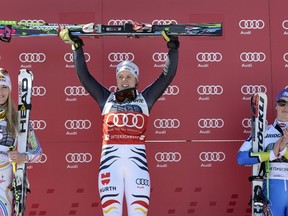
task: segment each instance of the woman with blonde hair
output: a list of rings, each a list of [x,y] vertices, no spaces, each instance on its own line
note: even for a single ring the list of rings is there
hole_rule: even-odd
[[[27,148],[26,152],[21,153],[15,150],[17,146],[18,124],[18,113],[12,99],[11,94],[12,86],[10,77],[7,70],[0,68],[0,215],[7,216],[11,216],[13,212],[13,200],[14,198],[12,189],[13,173],[12,166],[12,162],[17,163],[33,163],[38,162],[41,158],[42,153],[42,149],[36,136],[34,132],[31,124],[29,124]]]

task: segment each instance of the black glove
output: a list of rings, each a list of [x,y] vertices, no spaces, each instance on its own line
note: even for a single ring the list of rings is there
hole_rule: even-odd
[[[65,28],[63,29],[61,29],[59,33],[59,37],[66,43],[68,43],[72,45],[72,48],[74,51],[78,49],[79,47],[84,45],[84,44],[81,38],[77,36],[71,34],[69,30],[70,29]]]
[[[174,49],[174,50],[179,48],[180,44],[178,38],[178,36],[170,36],[172,35],[168,36],[166,33],[166,31],[162,31],[161,33],[164,39],[167,43],[168,50],[169,49]]]

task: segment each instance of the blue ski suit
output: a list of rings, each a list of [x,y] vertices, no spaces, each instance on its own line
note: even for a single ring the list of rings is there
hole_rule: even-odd
[[[269,161],[270,165],[270,169],[268,177],[270,181],[264,181],[263,190],[270,211],[273,216],[288,216],[288,156],[288,148],[286,147],[280,152],[280,156],[275,156],[273,150],[275,143],[282,137],[281,130],[277,129],[276,125],[278,124],[282,130],[288,127],[288,122],[280,122],[276,119],[273,124],[266,127],[264,143],[264,152],[252,152],[252,147],[251,136],[243,143],[238,152],[237,157],[237,161],[239,165],[251,165],[263,162]],[[267,189],[268,188],[269,192],[269,197],[267,197],[268,192]],[[268,187],[266,186],[267,182],[269,183]]]

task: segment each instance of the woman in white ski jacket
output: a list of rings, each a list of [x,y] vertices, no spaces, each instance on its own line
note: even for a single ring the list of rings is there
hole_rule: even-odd
[[[0,216],[11,216],[14,210],[13,203],[15,202],[13,190],[12,185],[13,177],[12,162],[19,163],[31,163],[38,162],[41,158],[42,150],[33,130],[30,124],[28,135],[27,152],[21,153],[15,150],[17,144],[18,124],[18,114],[13,102],[12,103],[11,91],[12,87],[10,77],[7,70],[0,68]]]

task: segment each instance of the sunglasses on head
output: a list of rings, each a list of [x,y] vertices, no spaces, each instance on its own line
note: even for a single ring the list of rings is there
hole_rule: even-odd
[[[287,105],[288,105],[288,101],[287,101],[283,99],[279,99],[278,101],[277,99],[277,105],[281,107],[283,107]]]
[[[120,103],[124,102],[125,101],[131,101],[135,99],[137,95],[136,89],[134,88],[129,88],[131,89],[126,89],[119,91],[118,91],[114,93],[116,101]]]

